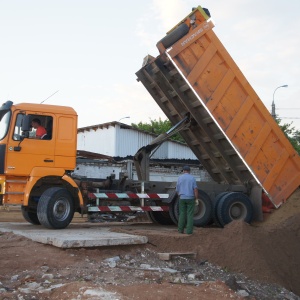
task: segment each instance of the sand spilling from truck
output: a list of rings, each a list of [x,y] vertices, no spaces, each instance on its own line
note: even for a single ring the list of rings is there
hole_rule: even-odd
[[[144,228],[132,227],[117,229],[134,234],[142,234],[147,236],[154,250],[160,252],[176,252],[193,251],[197,253],[197,261],[202,262],[207,260],[224,268],[224,272],[238,272],[257,280],[279,284],[299,295],[300,295],[300,288],[299,284],[300,272],[300,192],[299,188],[282,207],[267,215],[265,222],[250,225],[246,223],[237,221],[229,224],[224,228],[196,228],[192,236],[182,235],[177,233],[176,229],[166,230],[168,229],[155,231]]]

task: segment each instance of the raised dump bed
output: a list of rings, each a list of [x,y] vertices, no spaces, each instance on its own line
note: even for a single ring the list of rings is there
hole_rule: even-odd
[[[214,24],[209,17],[208,11],[203,9],[199,6],[169,32],[157,45],[161,55],[155,58],[149,56],[143,67],[136,74],[157,103],[173,124],[177,123],[189,114],[192,124],[181,133],[186,142],[214,180],[219,183],[238,184],[243,184],[251,188],[251,184],[257,182],[262,188],[276,207],[280,206],[296,189],[300,183],[300,158],[271,115],[213,31]]]

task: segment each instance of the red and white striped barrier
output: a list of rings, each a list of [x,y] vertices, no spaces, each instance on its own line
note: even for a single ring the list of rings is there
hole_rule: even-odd
[[[89,193],[88,195],[90,199],[165,199],[169,198],[169,194],[145,193],[133,193],[127,192],[129,193]]]
[[[130,212],[149,211],[169,211],[169,207],[167,206],[144,206],[140,207],[134,206],[90,206],[92,207],[88,207],[88,212]]]

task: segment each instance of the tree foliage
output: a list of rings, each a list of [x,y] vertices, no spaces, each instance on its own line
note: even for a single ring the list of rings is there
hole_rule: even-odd
[[[140,122],[137,124],[133,124],[132,122],[131,126],[137,129],[141,130],[158,135],[166,132],[173,127],[170,121],[168,120],[164,120],[164,121],[159,118],[159,120],[154,119],[153,121],[151,118],[149,123],[146,123]],[[179,133],[176,134],[170,137],[170,139],[176,141],[184,143],[186,142],[184,140]]]
[[[283,132],[289,140],[292,145],[299,155],[300,155],[300,131],[295,129],[295,128],[292,123],[287,123],[281,124],[282,119],[276,118],[276,121],[279,126]]]
[[[154,119],[149,121],[151,122],[147,123],[140,122],[137,124],[131,124],[132,127],[151,133],[158,135],[166,132],[173,127],[169,120],[164,120],[164,121],[159,118],[159,120]],[[282,119],[276,118],[276,121],[279,126],[283,132],[289,140],[294,148],[298,153],[300,156],[300,131],[295,129],[295,128],[292,123],[287,123],[281,124]],[[177,133],[170,138],[172,140],[178,141],[184,143],[185,143],[184,139],[182,138],[180,134]]]

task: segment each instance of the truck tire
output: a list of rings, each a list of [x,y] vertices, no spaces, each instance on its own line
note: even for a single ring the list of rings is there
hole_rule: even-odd
[[[26,221],[34,225],[39,225],[41,224],[38,218],[37,213],[37,212],[28,211],[26,207],[22,206],[21,207],[21,211],[23,216]]]
[[[161,225],[174,225],[174,223],[170,216],[169,212],[161,211],[149,211],[151,212],[147,212],[148,217],[155,223]]]
[[[208,225],[212,220],[212,215],[213,205],[211,200],[207,193],[201,190],[198,190],[198,193],[200,202],[198,206],[195,206],[194,217],[194,226],[198,227],[202,227]],[[179,201],[180,200],[176,201],[174,209],[177,220],[179,219]]]
[[[220,223],[222,227],[231,222],[235,220],[240,220],[249,223],[252,221],[253,215],[253,207],[251,202],[247,195],[239,192],[232,192],[225,195],[220,199],[217,208],[217,216]]]
[[[180,39],[184,36],[189,32],[189,27],[186,23],[182,23],[184,24],[181,24],[175,29],[162,39],[160,41],[163,45],[165,48],[169,48],[171,46]]]
[[[194,217],[194,226],[201,227],[208,225],[212,220],[213,205],[211,200],[208,194],[201,190],[198,190],[198,193],[199,205],[195,206]]]
[[[213,218],[213,222],[216,226],[221,227],[222,227],[222,226],[218,218],[217,212],[217,208],[220,201],[222,197],[226,195],[231,192],[223,192],[219,194],[215,197],[215,198],[213,202],[213,212],[212,214]]]
[[[171,219],[172,219],[174,224],[177,225],[178,223],[178,213],[176,214],[175,212],[176,206],[178,210],[178,207],[177,202],[179,201],[179,197],[177,195],[172,202],[169,207],[169,212]]]
[[[42,225],[48,228],[55,229],[61,229],[65,228],[69,225],[72,220],[74,213],[74,205],[72,197],[70,193],[65,188],[57,187],[53,187],[46,190],[42,195],[38,203],[37,210],[37,215],[39,220]]]

